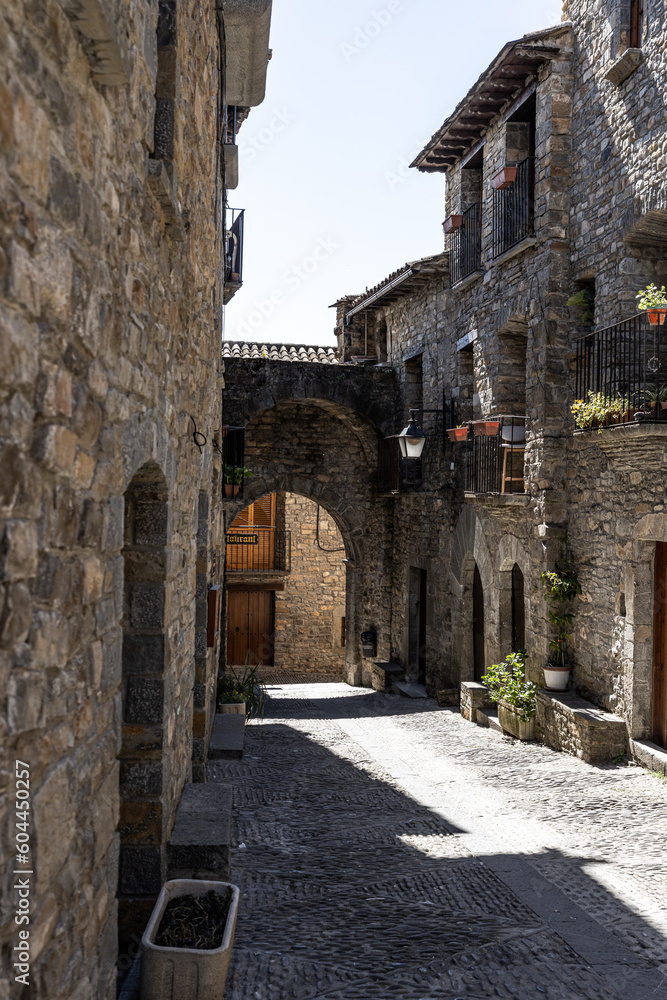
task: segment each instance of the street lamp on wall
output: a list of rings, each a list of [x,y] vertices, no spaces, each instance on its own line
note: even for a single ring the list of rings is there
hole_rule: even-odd
[[[426,435],[417,422],[417,410],[410,410],[410,416],[409,423],[398,436],[398,439],[402,457],[406,459],[420,459],[426,440]]]

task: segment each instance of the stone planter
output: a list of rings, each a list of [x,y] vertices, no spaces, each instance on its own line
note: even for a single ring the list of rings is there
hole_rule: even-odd
[[[246,708],[245,701],[241,703],[223,703],[218,705],[218,712],[222,714],[236,714],[245,716],[246,712]]]
[[[447,433],[450,441],[454,443],[463,443],[467,440],[468,434],[468,427],[461,428],[455,428],[447,429]]]
[[[521,720],[519,712],[511,705],[501,700],[498,703],[498,721],[502,728],[507,732],[518,739],[526,741],[534,739],[534,717],[530,718],[527,722]]]
[[[142,938],[141,977],[140,1000],[222,1000],[232,949],[240,893],[236,886],[232,886],[233,894],[222,944],[218,949],[208,950],[163,947],[153,944],[164,910],[172,898],[190,894],[201,897],[211,890],[216,891],[227,887],[228,883],[217,881],[181,879],[166,882],[161,891],[147,927]]]
[[[543,669],[545,680],[545,686],[548,691],[565,691],[568,685],[571,667],[558,667],[548,664]]]
[[[498,433],[500,425],[499,421],[474,421],[473,424],[474,432],[476,436],[496,436]]]

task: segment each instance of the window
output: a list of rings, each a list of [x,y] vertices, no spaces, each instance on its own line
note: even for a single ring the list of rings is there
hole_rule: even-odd
[[[423,406],[423,355],[420,354],[406,360],[405,365],[405,396],[407,409],[421,409]]]
[[[645,0],[631,0],[630,9],[630,48],[640,48],[642,41],[643,17],[643,9]]]
[[[505,170],[513,171],[515,176],[510,180],[510,173],[500,182],[503,186],[497,187],[495,174],[493,197],[493,256],[497,257],[533,234],[534,216],[535,136],[536,128],[536,100],[534,92],[506,121]]]
[[[482,147],[461,168],[461,207],[462,219],[460,227],[450,234],[448,245],[450,256],[450,283],[453,285],[479,270],[481,265],[482,196],[484,150]]]

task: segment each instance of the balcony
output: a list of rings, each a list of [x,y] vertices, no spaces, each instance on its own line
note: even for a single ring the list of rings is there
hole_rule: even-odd
[[[534,217],[534,157],[528,156],[516,166],[516,179],[506,188],[493,191],[493,257],[497,258],[524,240],[533,235]]]
[[[662,325],[649,325],[646,315],[642,313],[607,328],[595,331],[576,341],[576,399],[585,403],[590,403],[589,414],[582,413],[577,422],[580,430],[606,427],[615,425],[662,424],[661,430],[667,430],[667,335]]]
[[[291,531],[265,526],[247,525],[240,528],[229,528],[226,537],[226,569],[228,574],[246,574],[289,573],[291,569]]]
[[[480,203],[475,203],[463,213],[461,226],[448,235],[449,266],[450,270],[450,282],[452,286],[479,270],[481,266],[481,236]]]
[[[526,427],[525,416],[496,415],[475,422],[470,426],[465,444],[465,492],[475,494],[510,495],[525,494],[524,477],[524,458],[526,442]]]
[[[223,301],[226,305],[240,288],[243,280],[244,210],[234,209],[227,209],[231,214],[231,222],[227,229],[227,218],[225,222],[225,272]]]
[[[422,459],[404,459],[401,454],[397,435],[380,439],[378,453],[378,469],[377,488],[379,494],[395,494],[405,492],[414,492],[420,490],[422,486]]]

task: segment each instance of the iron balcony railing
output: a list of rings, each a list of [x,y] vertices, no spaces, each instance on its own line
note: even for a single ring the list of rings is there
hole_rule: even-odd
[[[583,403],[593,403],[598,416],[591,422],[591,426],[630,422],[634,420],[667,421],[667,328],[661,325],[650,326],[645,314],[639,314],[609,327],[595,331],[578,340],[576,346],[576,398]]]
[[[225,226],[225,304],[241,286],[243,279],[244,222],[244,210],[234,209],[226,209]],[[227,213],[231,213],[231,218]]]
[[[515,181],[504,190],[493,190],[493,257],[495,258],[533,234],[534,218],[534,157],[529,156],[518,164]]]
[[[454,285],[479,269],[481,265],[481,207],[479,203],[475,203],[463,213],[461,226],[448,236],[448,241],[450,276],[450,284]]]
[[[264,526],[246,525],[240,528],[229,528],[226,537],[226,567],[228,573],[250,573],[291,572],[291,531]]]
[[[422,459],[404,459],[401,454],[397,435],[385,438],[380,439],[378,453],[378,470],[377,487],[379,493],[383,494],[418,491],[422,488]]]
[[[476,494],[524,494],[524,458],[526,443],[526,420],[524,416],[496,415],[471,423],[465,446],[465,492]]]

